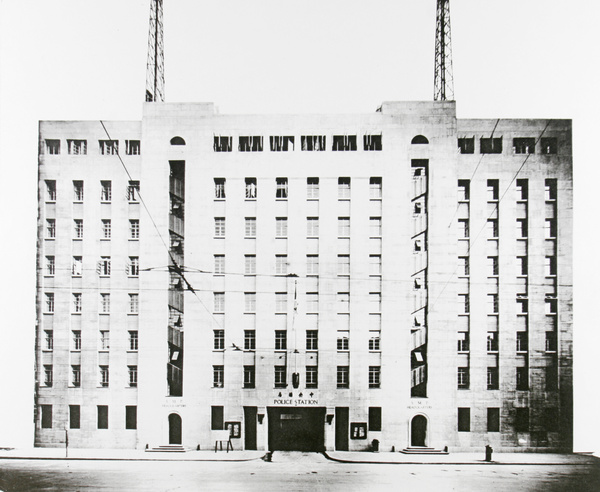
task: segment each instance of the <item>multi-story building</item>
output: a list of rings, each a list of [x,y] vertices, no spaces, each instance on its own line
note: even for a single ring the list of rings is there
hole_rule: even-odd
[[[211,104],[146,103],[142,122],[42,122],[40,126],[37,366],[35,445],[53,447],[64,441],[67,428],[70,446],[143,447],[172,443],[206,450],[228,428],[235,449],[367,449],[376,438],[384,449],[414,447],[469,449],[490,445],[503,450],[571,450],[572,441],[572,190],[571,123],[567,120],[457,120],[454,102],[388,102],[371,115],[218,116]]]

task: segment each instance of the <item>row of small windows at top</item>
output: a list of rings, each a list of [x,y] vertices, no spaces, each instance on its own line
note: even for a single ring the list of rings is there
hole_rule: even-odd
[[[327,135],[302,135],[300,139],[302,151],[323,151],[327,150]],[[331,151],[357,151],[358,147],[357,140],[357,135],[332,135]],[[238,151],[243,152],[263,152],[264,136],[238,136]],[[295,151],[295,136],[269,136],[270,151],[275,152]],[[368,151],[382,151],[382,134],[377,135],[369,134],[363,136],[363,150]],[[214,136],[213,148],[215,152],[232,152],[233,136]]]
[[[88,155],[88,141],[85,139],[66,139],[67,149],[68,155]],[[99,155],[119,155],[119,140],[98,140],[98,145]],[[46,154],[53,155],[61,154],[61,140],[57,139],[45,139],[45,146]],[[140,155],[141,151],[141,145],[140,140],[125,140],[125,155]]]
[[[534,137],[520,137],[513,138],[512,147],[514,154],[535,154],[537,145],[539,154],[548,155],[558,154],[558,139],[555,137],[543,137],[539,139],[539,144]],[[503,151],[503,137],[481,137],[479,140],[480,146],[480,154],[501,154]],[[475,154],[475,137],[463,137],[458,139],[458,149],[461,154]]]

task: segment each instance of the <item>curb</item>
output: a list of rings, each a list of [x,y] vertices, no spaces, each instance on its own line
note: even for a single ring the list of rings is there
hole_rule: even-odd
[[[126,461],[131,462],[135,461],[146,462],[246,462],[260,460],[264,460],[265,456],[253,458],[237,459],[181,459],[159,458],[122,458],[100,457],[50,457],[4,456],[0,456],[0,461],[5,460],[42,460],[65,461]]]

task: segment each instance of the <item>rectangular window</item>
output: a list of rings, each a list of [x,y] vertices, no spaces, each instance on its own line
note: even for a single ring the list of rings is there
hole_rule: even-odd
[[[499,348],[498,339],[498,333],[494,331],[491,331],[487,332],[487,351],[493,353],[498,352],[498,346]]]
[[[556,238],[557,236],[557,222],[555,218],[551,218],[549,219],[545,219],[545,238],[549,239],[552,238]]]
[[[516,332],[516,351],[519,352],[527,352],[528,350],[528,332],[524,331],[520,332]]]
[[[468,314],[470,311],[470,303],[469,294],[458,294],[458,312],[461,314]]]
[[[457,348],[458,352],[469,352],[469,333],[467,332],[458,332],[458,346]]]
[[[516,408],[515,423],[515,431],[520,432],[529,432],[529,408]]]
[[[74,201],[78,202],[82,202],[84,198],[84,182],[80,180],[74,180],[73,183]]]
[[[470,199],[470,181],[468,180],[458,180],[458,201],[461,202],[469,201]]]
[[[256,218],[254,217],[246,217],[245,220],[245,237],[248,238],[255,238],[256,236]],[[223,229],[223,233],[224,235],[224,231]]]
[[[140,141],[138,140],[127,140],[125,141],[126,145],[126,155],[140,155],[141,148]]]
[[[480,140],[480,150],[481,154],[498,154],[502,153],[502,137],[496,138],[491,138],[482,137]]]
[[[132,330],[128,332],[129,338],[129,345],[128,350],[131,351],[138,351],[139,341],[138,335],[138,331],[136,330]]]
[[[307,237],[318,237],[319,235],[319,218],[317,217],[307,217]]]
[[[382,222],[381,217],[370,217],[370,237],[381,237],[382,233]]]
[[[369,293],[369,312],[372,313],[380,313],[381,311],[381,293],[379,292],[373,292]]]
[[[369,366],[369,388],[380,388],[380,374],[381,370],[380,366]]]
[[[528,259],[525,255],[521,257],[517,257],[517,271],[519,275],[528,275]]]
[[[219,275],[223,275],[225,272],[225,256],[223,255],[214,255],[214,274]]]
[[[213,387],[216,388],[223,388],[224,386],[224,366],[222,365],[213,365]]]
[[[280,238],[284,238],[287,237],[288,233],[288,221],[287,217],[276,217],[276,237]]]
[[[281,199],[287,199],[288,195],[288,179],[286,178],[276,178],[276,198]]]
[[[84,231],[83,226],[83,219],[75,219],[74,222],[74,238],[78,239],[82,239]]]
[[[45,274],[49,276],[53,276],[55,273],[55,257],[53,256],[46,256],[46,263]]]
[[[130,365],[129,364],[128,369],[129,387],[137,387],[138,371],[137,365]]]
[[[99,140],[100,151],[101,155],[118,155],[118,140]]]
[[[129,296],[129,314],[138,314],[139,312],[139,294],[137,293],[130,293]]]
[[[341,237],[349,237],[350,235],[350,218],[348,217],[338,217],[338,236]]]
[[[211,430],[224,430],[224,406],[211,406]]]
[[[257,179],[253,177],[247,177],[249,178],[245,178],[245,198],[251,200],[253,200],[257,198]]]
[[[102,238],[105,239],[110,239],[111,237],[112,230],[111,225],[111,219],[102,219]]]
[[[487,238],[489,239],[493,239],[498,238],[499,234],[498,227],[498,219],[487,219],[486,228],[487,226]]]
[[[318,255],[307,255],[307,276],[315,276],[319,274],[319,259]]]
[[[488,367],[487,370],[487,389],[490,390],[495,390],[499,389],[499,377],[498,368],[496,367]]]
[[[551,298],[546,298],[545,301],[545,313],[548,314],[556,314],[557,312],[557,299]]]
[[[97,408],[97,428],[100,429],[108,429],[108,406],[106,405],[98,405]]]
[[[318,386],[318,366],[306,366],[306,388],[317,388]]]
[[[256,275],[256,256],[254,255],[245,255],[245,265],[244,274],[247,275]]]
[[[45,312],[48,313],[54,313],[55,303],[55,298],[54,293],[46,293],[45,296]]]
[[[125,428],[128,430],[133,430],[137,429],[137,406],[126,406],[125,408],[126,412],[125,417]]]
[[[138,202],[140,198],[140,182],[138,181],[130,181],[128,182],[127,193],[127,198],[129,202]]]
[[[53,350],[53,330],[46,330],[44,331],[45,337],[45,341],[44,350]]]
[[[467,367],[460,367],[458,368],[457,377],[457,385],[458,389],[468,389],[469,387],[469,368]]]
[[[44,365],[44,386],[48,387],[52,387],[53,383],[53,366],[51,365]]]
[[[333,135],[333,142],[332,151],[357,151],[357,140],[356,135]]]
[[[487,182],[487,201],[489,202],[498,201],[499,197],[499,181],[496,179],[488,179]]]
[[[214,236],[217,237],[225,237],[225,218],[222,218],[218,217],[214,219],[215,223],[215,227]]]
[[[226,198],[225,189],[225,185],[226,181],[225,178],[214,178],[215,192],[215,199],[224,199]]]
[[[306,293],[306,309],[307,313],[317,313],[319,309],[318,293]]]
[[[46,192],[46,201],[47,201],[51,202],[56,201],[56,181],[54,180],[45,180]]]
[[[55,238],[56,236],[56,220],[54,219],[46,219],[46,238]]]
[[[72,333],[72,350],[76,351],[80,351],[81,349],[81,331],[79,330],[73,330]]]
[[[348,255],[338,255],[337,270],[338,277],[339,276],[349,276],[350,274],[350,256]]]
[[[72,299],[73,303],[72,310],[73,313],[81,313],[82,309],[82,294],[80,293],[73,293],[72,295]]]
[[[311,178],[307,178],[307,199],[310,200],[318,199],[319,197],[319,178],[317,177],[313,177]]]
[[[524,298],[518,298],[516,299],[517,307],[517,313],[521,314],[525,314],[528,313],[528,299]]]
[[[214,339],[213,342],[213,349],[216,350],[224,350],[225,348],[225,337],[224,330],[220,329],[216,330],[213,330]]]
[[[556,332],[552,331],[546,331],[545,336],[545,351],[548,353],[553,353],[557,352],[557,336]]]
[[[337,366],[337,388],[349,388],[349,366]]]
[[[349,331],[347,330],[338,330],[337,333],[337,351],[348,351],[349,349]]]
[[[500,408],[487,408],[487,432],[500,432]]]
[[[287,293],[283,292],[285,293],[275,293],[275,312],[279,313],[283,313],[287,312]]]
[[[287,348],[287,331],[285,330],[276,330],[275,333],[275,350],[286,350]]]
[[[470,274],[470,263],[469,258],[468,256],[464,256],[462,257],[458,257],[458,275],[461,276],[469,276]]]
[[[521,201],[525,201],[528,200],[528,180],[526,179],[517,179],[516,182],[516,196],[517,200]]]
[[[100,296],[100,313],[101,313],[105,314],[110,313],[110,293],[101,293]]]
[[[224,312],[225,304],[225,294],[222,292],[216,292],[214,293],[213,304],[214,306],[213,311],[218,313],[223,312]]]
[[[52,405],[41,405],[41,427],[44,428],[52,428]]]
[[[254,313],[256,310],[256,293],[254,292],[245,292],[244,295],[244,312],[249,313]]]
[[[488,272],[488,276],[498,276],[499,274],[499,260],[498,256],[489,256],[487,257],[488,269],[487,267]]]
[[[349,311],[350,299],[350,294],[347,292],[338,292],[337,295],[337,312],[340,313],[348,313]]]
[[[369,407],[368,412],[368,431],[382,431],[382,407]]]
[[[254,330],[244,330],[244,350],[255,350],[256,348],[256,331]]]
[[[552,178],[545,180],[545,200],[548,201],[555,201],[557,198],[557,180]]]
[[[288,266],[287,259],[287,255],[276,255],[275,260],[275,274],[278,275],[287,275],[287,264]]]
[[[548,155],[557,154],[558,152],[558,143],[557,138],[553,137],[541,137],[541,147],[540,149],[542,154]]]
[[[307,330],[306,333],[306,349],[309,350],[318,350],[318,331],[316,330]]]
[[[348,177],[339,177],[338,180],[338,199],[350,199],[351,195],[351,179]]]
[[[546,277],[547,276],[555,276],[557,272],[557,260],[555,256],[547,256],[549,257],[545,257],[545,268],[544,268]]]
[[[244,380],[243,385],[244,388],[255,388],[255,366],[253,365],[245,365],[243,368],[243,376]]]
[[[274,369],[274,384],[275,388],[283,388],[287,387],[286,378],[286,366],[275,366]]]
[[[457,224],[458,222],[458,237],[461,238],[469,238],[469,219],[464,218],[462,219],[458,219]]]
[[[527,238],[528,236],[528,225],[527,218],[520,218],[516,220],[517,234],[517,238]]]
[[[370,255],[369,258],[369,275],[372,276],[381,276],[382,269],[381,256],[382,255]]]
[[[487,296],[488,306],[487,310],[488,314],[495,314],[499,312],[498,294],[488,294]]]
[[[470,408],[458,408],[458,432],[470,432]]]
[[[520,391],[527,391],[529,388],[529,376],[527,367],[516,367],[516,389]]]
[[[294,136],[270,136],[270,150],[276,152],[286,151],[290,150],[294,151]]]
[[[382,177],[370,177],[370,199],[377,200],[382,198]]]
[[[364,135],[363,139],[364,149],[366,151],[382,151],[382,135]]]
[[[69,428],[72,429],[80,429],[80,406],[78,405],[69,405]]]
[[[513,149],[515,154],[535,154],[535,138],[526,137],[528,138],[520,137],[522,138],[513,138]]]
[[[104,202],[110,202],[112,197],[112,182],[110,181],[101,181],[101,201]]]
[[[301,151],[326,151],[326,135],[301,135]]]
[[[110,331],[108,330],[101,330],[100,333],[100,350],[103,351],[109,350],[110,346]]]
[[[128,275],[136,278],[139,274],[139,257],[135,256],[131,256],[130,258],[129,256]]]
[[[60,140],[51,139],[47,139],[45,140],[46,148],[46,153],[50,155],[56,155],[60,154]]]
[[[232,136],[214,136],[213,148],[215,152],[232,152]]]
[[[458,145],[459,153],[464,154],[473,154],[475,149],[475,138],[473,137],[469,138],[465,137],[461,138],[458,138]]]
[[[68,154],[73,155],[87,155],[87,140],[81,140],[67,139],[68,149]]]
[[[242,152],[263,152],[263,136],[239,136],[239,145],[238,149]]]
[[[140,227],[139,220],[137,219],[131,219],[129,220],[130,224],[130,239],[139,239],[140,235]]]
[[[109,367],[106,365],[102,365],[99,367],[100,373],[100,386],[103,387],[108,387],[109,385]]]

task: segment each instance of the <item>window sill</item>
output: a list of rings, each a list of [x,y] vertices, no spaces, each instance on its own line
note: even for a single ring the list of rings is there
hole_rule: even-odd
[[[109,349],[99,349],[98,352],[107,353],[109,352]]]
[[[46,237],[45,240],[51,240],[53,241],[57,238],[51,237]]]
[[[227,199],[224,197],[222,198],[218,198],[216,197],[215,196],[214,201],[218,201],[223,202]]]
[[[256,198],[250,198],[246,197],[245,200],[246,201],[256,201]]]
[[[53,312],[43,312],[44,315],[52,315],[55,313]]]
[[[72,239],[74,240],[72,241],[81,241],[84,239],[81,237],[77,237]]]
[[[108,316],[112,313],[106,312],[99,312],[98,314],[101,316]]]
[[[225,239],[225,236],[214,236],[214,239]]]
[[[137,312],[128,312],[127,315],[130,316],[137,316],[140,314]]]
[[[46,200],[45,203],[48,204],[55,204],[56,202],[56,200]]]
[[[99,239],[102,241],[110,241],[111,239],[112,238],[108,238],[104,237]]]
[[[128,275],[128,278],[139,278],[139,275]]]
[[[130,204],[141,203],[138,200],[128,200],[128,203]]]
[[[317,201],[320,199],[318,198],[307,198],[307,201]]]
[[[53,278],[56,276],[53,274],[44,274],[44,278]]]
[[[130,238],[132,237],[128,238],[129,241],[139,241],[139,238]]]
[[[47,353],[52,353],[53,351],[53,349],[44,348],[43,347],[42,352]]]
[[[80,311],[78,312],[71,312],[71,315],[77,315],[81,316],[82,314],[82,312]]]
[[[138,353],[138,350],[127,350],[127,353]]]
[[[73,353],[80,353],[81,351],[81,349],[71,349],[70,352]]]
[[[105,200],[101,200],[101,204],[110,204],[111,202],[112,201]]]
[[[456,352],[459,354],[467,354],[467,355],[469,354],[469,350],[460,350]]]
[[[382,197],[372,197],[371,196],[370,201],[382,201]]]
[[[276,198],[276,201],[287,201],[287,198]]]

